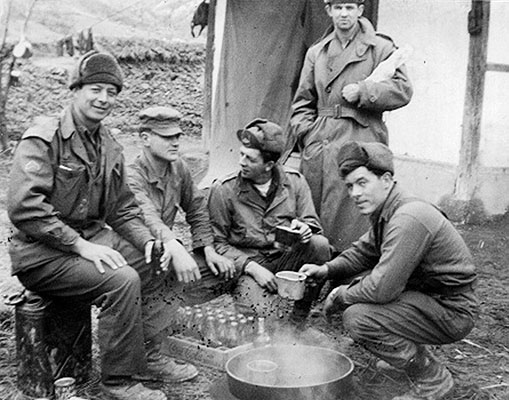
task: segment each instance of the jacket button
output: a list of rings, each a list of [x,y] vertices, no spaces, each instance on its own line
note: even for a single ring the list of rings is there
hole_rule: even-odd
[[[375,96],[371,96],[370,99],[371,102],[375,102],[377,99]]]
[[[331,93],[331,89],[332,90],[330,86],[328,86],[328,88],[327,86],[325,90],[326,92],[327,93]]]

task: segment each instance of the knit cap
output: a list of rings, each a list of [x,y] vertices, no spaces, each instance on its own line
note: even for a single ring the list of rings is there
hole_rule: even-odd
[[[122,89],[123,83],[122,72],[117,60],[111,55],[107,53],[101,53],[95,50],[93,50],[82,56],[70,77],[70,83],[69,87],[71,90],[77,87],[85,84],[102,83],[107,83],[115,85],[120,93]]]

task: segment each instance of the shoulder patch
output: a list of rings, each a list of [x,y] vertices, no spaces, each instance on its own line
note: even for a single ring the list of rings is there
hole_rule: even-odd
[[[390,36],[387,35],[382,33],[376,32],[376,36],[377,36],[389,41],[395,45],[394,41],[393,40]]]
[[[59,119],[55,117],[36,117],[34,121],[34,126],[31,127],[23,134],[22,139],[33,137],[36,137],[42,139],[47,142],[51,142],[59,126]]]

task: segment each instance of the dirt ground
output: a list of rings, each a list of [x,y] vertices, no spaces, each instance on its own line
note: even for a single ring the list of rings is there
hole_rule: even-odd
[[[458,227],[474,255],[479,275],[478,293],[481,300],[481,314],[475,328],[465,340],[435,349],[438,358],[448,365],[456,381],[456,387],[447,400],[509,400],[509,285],[509,269],[507,265],[509,258],[509,216],[483,225],[464,225]],[[374,360],[363,349],[352,343],[343,335],[340,317],[329,324],[320,318],[314,318],[309,323],[323,334],[355,362],[354,379],[357,389],[356,398],[363,400],[388,400],[408,389],[408,382],[405,376],[381,374],[374,367]],[[16,356],[14,334],[14,321],[12,309],[0,307],[0,400],[18,400],[22,398],[16,391]],[[12,293],[19,287],[16,280],[9,276],[9,263],[7,248],[10,232],[5,210],[5,191],[10,162],[9,157],[5,157],[0,163],[0,187],[4,188],[0,193],[0,295]],[[211,384],[224,377],[223,371],[199,365],[200,376],[191,383],[159,386],[171,399],[187,400],[212,399],[209,390]],[[177,97],[171,97],[173,104],[194,104],[202,100],[198,94],[200,69],[177,75],[174,85],[178,87],[181,81],[186,82],[187,91],[180,90]],[[183,149],[198,179],[205,167],[204,156],[200,148],[200,137],[191,133],[184,141]],[[79,388],[78,394],[87,399],[106,400],[96,389],[98,374],[97,367],[94,367],[93,379],[86,385]],[[119,137],[126,150],[127,158],[132,159],[139,149],[135,135],[131,133]],[[21,103],[33,95],[19,90],[15,100]],[[181,218],[178,228],[182,235],[188,235],[187,229]],[[201,122],[194,108],[191,117],[198,127]],[[94,350],[94,366],[97,361],[97,351]],[[51,94],[48,89],[48,103],[51,103]],[[164,92],[168,97],[169,86]]]

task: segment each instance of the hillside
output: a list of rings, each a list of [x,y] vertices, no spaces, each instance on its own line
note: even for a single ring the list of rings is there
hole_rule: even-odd
[[[204,42],[204,36],[193,39],[190,32],[190,22],[194,11],[201,0],[52,0],[36,0],[35,4],[26,29],[26,38],[33,43],[50,43],[55,42],[67,35],[75,35],[80,31],[92,27],[94,36],[121,37],[136,37],[157,38],[161,40],[174,40],[190,42]],[[34,0],[12,0],[12,7],[8,27],[8,41],[17,41],[22,31],[24,22],[30,6]],[[1,0],[0,5],[0,12],[3,3],[4,10],[9,0]]]

